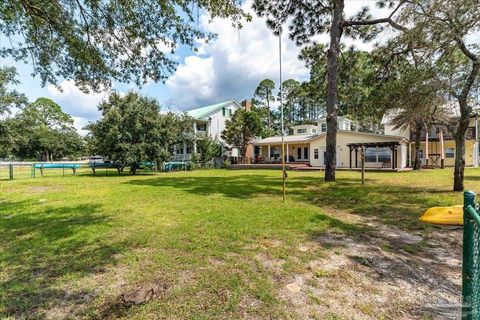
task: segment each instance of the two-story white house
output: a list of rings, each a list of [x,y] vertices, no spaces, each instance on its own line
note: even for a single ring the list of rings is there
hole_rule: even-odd
[[[224,146],[224,155],[230,157],[238,157],[238,150],[234,148],[230,149],[221,137],[221,133],[225,128],[225,123],[238,109],[243,108],[241,104],[235,100],[230,100],[221,103],[197,108],[187,111],[188,115],[193,118],[193,127],[194,137],[193,142],[185,142],[180,145],[174,146],[173,155],[173,160],[190,160],[193,154],[197,153],[197,141],[207,137],[209,137],[218,141]]]

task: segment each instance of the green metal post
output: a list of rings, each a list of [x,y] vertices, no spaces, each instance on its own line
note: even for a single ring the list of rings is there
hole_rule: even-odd
[[[13,180],[13,166],[10,162],[9,167],[9,179],[12,180]]]
[[[473,320],[472,307],[473,299],[473,288],[472,284],[473,274],[474,236],[474,221],[466,209],[469,205],[475,208],[475,193],[471,191],[464,191],[464,217],[463,240],[463,252],[462,275],[462,320]]]

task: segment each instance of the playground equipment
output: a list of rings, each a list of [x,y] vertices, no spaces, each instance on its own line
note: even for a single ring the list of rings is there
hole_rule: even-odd
[[[76,174],[76,170],[80,168],[81,166],[80,164],[60,163],[37,163],[39,164],[35,164],[32,166],[33,170],[33,177],[34,175],[34,170],[36,169],[40,169],[41,175],[43,178],[44,174],[44,170],[47,169],[64,169],[62,170],[68,169],[72,169],[72,171],[74,175]]]
[[[168,162],[164,163],[164,171],[169,171],[167,172],[174,171],[189,170],[191,169],[191,165],[189,162],[183,161],[170,161],[172,162]]]
[[[119,163],[105,162],[101,163],[94,162],[90,163],[89,164],[90,169],[91,168],[94,175],[96,175],[96,169],[100,168],[104,168],[107,169],[112,168],[117,169],[118,174],[120,175],[123,170],[124,166],[124,165]]]
[[[435,224],[450,225],[463,225],[464,221],[463,220],[463,205],[456,205],[458,206],[444,207],[434,207],[427,209],[423,215],[418,219],[423,222]]]

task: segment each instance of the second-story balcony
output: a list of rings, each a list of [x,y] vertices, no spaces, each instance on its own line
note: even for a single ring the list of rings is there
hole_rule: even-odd
[[[205,131],[197,130],[196,133],[196,138],[200,138],[201,139],[206,137],[207,135],[207,131]]]
[[[467,130],[465,138],[467,140],[474,140],[475,138],[475,127],[469,127]],[[428,137],[429,141],[439,141],[439,133],[432,131],[430,131]],[[446,140],[453,140],[452,136],[449,132],[445,131],[443,133],[443,139]],[[422,130],[421,135],[421,141],[425,141],[426,139],[426,134],[425,130]],[[415,132],[411,130],[411,141],[415,141]]]

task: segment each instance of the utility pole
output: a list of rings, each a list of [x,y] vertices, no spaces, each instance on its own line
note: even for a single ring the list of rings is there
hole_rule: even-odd
[[[284,127],[284,118],[283,101],[283,97],[282,74],[282,54],[281,37],[282,33],[280,28],[279,36],[278,34],[279,40],[279,70],[280,88],[279,86],[280,94],[280,99],[281,121],[281,133],[282,155],[282,184],[283,200],[285,203],[286,197],[286,181],[287,175],[285,167],[285,151],[284,134],[285,136]]]

